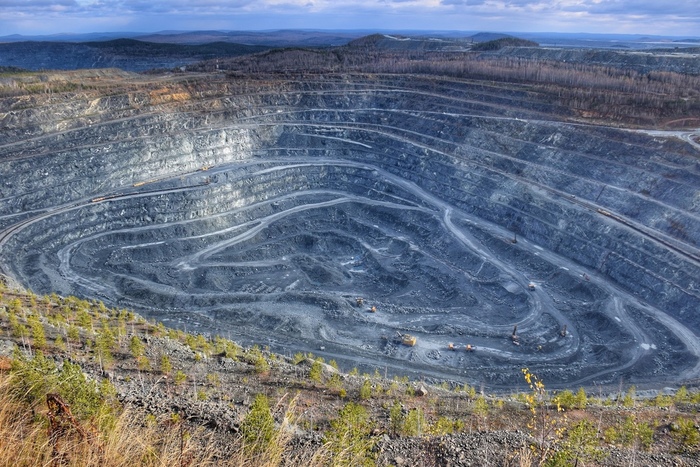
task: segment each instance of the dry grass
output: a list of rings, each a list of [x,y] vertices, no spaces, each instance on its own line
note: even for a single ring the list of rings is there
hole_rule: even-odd
[[[205,465],[211,454],[205,445],[203,450],[193,446],[191,439],[181,444],[182,437],[176,428],[140,423],[144,415],[127,410],[122,412],[108,431],[99,432],[92,426],[100,424],[97,419],[88,424],[77,422],[78,426],[71,426],[71,422],[63,420],[58,429],[52,429],[49,423],[48,409],[35,413],[30,406],[13,398],[10,391],[11,379],[3,375],[0,381],[0,466],[95,466],[114,467],[140,465],[149,466],[194,465]],[[187,465],[180,462],[180,458],[188,459]]]
[[[328,456],[323,449],[290,459],[285,456],[292,433],[286,420],[272,441],[264,445],[246,446],[234,434],[227,440],[215,439],[212,433],[202,428],[192,427],[172,416],[164,416],[159,419],[146,417],[144,413],[133,410],[123,410],[107,429],[97,430],[95,426],[106,425],[99,420],[87,422],[63,422],[58,430],[53,430],[49,421],[49,410],[34,411],[29,405],[14,398],[11,390],[12,378],[3,374],[0,378],[0,466],[25,467],[54,466],[82,467],[193,466],[269,467],[283,465],[302,465],[313,467],[328,464]]]

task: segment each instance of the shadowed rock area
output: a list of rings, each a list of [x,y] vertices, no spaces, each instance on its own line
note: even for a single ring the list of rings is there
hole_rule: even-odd
[[[216,74],[186,74],[155,78],[103,71],[47,74],[43,82],[74,83],[61,94],[39,93],[8,96],[1,102],[0,170],[3,175],[0,208],[2,270],[32,290],[97,298],[113,306],[128,307],[172,325],[269,346],[278,351],[310,350],[350,365],[427,378],[475,382],[499,389],[513,385],[526,365],[554,386],[615,384],[621,379],[647,387],[691,381],[700,377],[700,171],[698,133],[631,130],[583,123],[575,114],[523,86],[413,75],[357,74],[243,78]],[[401,342],[406,333],[417,338],[414,347]]]

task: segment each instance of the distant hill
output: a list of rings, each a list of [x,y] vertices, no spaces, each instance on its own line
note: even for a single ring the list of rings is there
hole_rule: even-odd
[[[272,72],[293,69],[308,65],[321,68],[374,63],[385,55],[401,55],[405,61],[425,60],[432,55],[478,52],[497,55],[592,64],[627,66],[639,72],[646,72],[661,69],[698,74],[697,42],[665,42],[655,38],[658,42],[632,42],[639,37],[630,37],[628,42],[620,42],[612,36],[593,35],[590,41],[583,35],[550,35],[549,41],[569,41],[569,46],[555,45],[536,40],[536,36],[525,34],[518,38],[507,34],[483,32],[455,37],[416,32],[404,34],[379,33],[359,35],[362,31],[340,32],[326,32],[310,31],[234,32],[202,31],[194,33],[185,33],[174,31],[149,36],[155,41],[148,41],[126,38],[83,42],[53,41],[13,41],[18,36],[10,36],[13,40],[3,43],[0,36],[0,67],[13,67],[31,70],[61,70],[113,68],[136,72],[158,69],[170,70],[185,67],[210,71],[224,68],[223,61],[275,49],[279,50],[274,55],[246,58],[232,68],[257,69],[253,64],[265,63],[264,68]],[[231,42],[235,39],[274,43],[307,43],[310,45],[266,45],[237,42]],[[183,42],[216,38],[227,39],[198,44],[192,44]],[[329,46],[334,42],[343,43],[338,46]],[[595,47],[601,41],[605,46]],[[168,42],[174,40],[184,41],[179,43]]]
[[[115,40],[79,43],[63,42],[22,42],[0,43],[0,66],[18,67],[30,70],[52,69],[59,70],[105,68],[118,68],[129,71],[143,71],[160,68],[172,69],[200,61],[220,57],[228,58],[268,50],[269,47],[218,42],[204,45],[160,44],[128,39],[117,39]]]
[[[66,33],[47,35],[22,35],[16,34],[0,36],[0,43],[33,41],[48,42],[83,42],[106,41],[122,38],[130,38],[147,42],[198,45],[215,42],[222,42],[273,47],[329,47],[345,45],[351,41],[376,33],[397,37],[426,38],[454,40],[460,40],[477,43],[515,36],[537,42],[542,46],[549,46],[583,48],[620,48],[621,45],[632,49],[669,48],[697,45],[700,41],[700,37],[684,36],[662,36],[623,34],[562,33],[548,32],[489,32],[445,30],[279,30],[253,31],[223,31],[215,30],[193,31],[170,31],[152,33],[136,32],[114,32]]]
[[[513,38],[514,36],[506,34],[501,33],[485,32],[480,32],[469,37],[472,42],[488,42],[506,38]]]
[[[458,39],[450,38],[441,38],[421,36],[409,36],[386,34],[374,34],[351,41],[347,46],[353,48],[363,47],[382,50],[405,51],[445,51],[462,52],[470,50],[475,51],[495,51],[505,47],[537,47],[539,43],[504,34],[492,33],[479,33],[472,36]]]
[[[472,50],[475,51],[492,51],[499,50],[505,47],[537,47],[540,45],[536,42],[512,37],[505,37],[497,39],[478,43],[473,45]]]
[[[0,36],[0,43],[9,42],[25,42],[29,41],[48,42],[82,42],[95,41],[112,40],[122,38],[134,38],[143,35],[143,33],[137,32],[98,32],[94,33],[65,33],[45,35],[25,35],[15,34],[4,36]]]
[[[207,59],[218,57],[229,57],[259,52],[270,49],[265,46],[240,44],[225,42],[214,42],[198,45],[147,42],[142,40],[126,39],[118,39],[114,40],[84,43],[84,45],[98,49],[111,54],[123,54],[135,57],[152,57],[156,56]]]
[[[157,43],[195,44],[204,44],[214,42],[222,42],[253,45],[260,45],[270,47],[321,47],[345,45],[350,41],[369,33],[365,31],[321,31],[299,30],[277,30],[275,31],[205,31],[162,33],[143,35],[136,37],[140,40]]]
[[[351,48],[356,48],[369,47],[382,50],[425,51],[467,51],[470,45],[470,41],[466,39],[458,39],[442,38],[419,36],[409,36],[386,34],[373,34],[351,41],[347,46]]]

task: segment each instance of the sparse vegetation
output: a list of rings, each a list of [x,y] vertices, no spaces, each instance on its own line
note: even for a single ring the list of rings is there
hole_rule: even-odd
[[[557,398],[552,398],[550,393],[546,389],[544,383],[526,367],[522,372],[531,392],[525,395],[525,399],[532,416],[527,426],[534,440],[531,449],[539,465],[543,465],[553,459],[560,448],[566,423],[566,419],[563,414]]]
[[[252,453],[266,452],[277,433],[274,420],[271,414],[267,396],[258,393],[248,413],[241,423],[240,428],[240,434],[243,439],[245,448]]]
[[[313,362],[309,372],[309,377],[313,382],[317,383],[321,383],[323,376],[323,369],[322,364],[320,360],[316,359]]]
[[[696,452],[700,449],[700,432],[698,429],[696,422],[688,418],[678,418],[673,426],[673,435],[680,450],[686,450]]]
[[[484,434],[494,430],[527,430],[531,436],[530,449],[511,448],[515,460],[533,465],[606,465],[611,447],[624,450],[626,462],[641,463],[647,453],[663,453],[667,456],[694,456],[698,451],[698,393],[683,386],[673,396],[663,394],[663,405],[655,397],[641,404],[633,387],[628,387],[619,399],[621,405],[589,398],[584,389],[549,394],[540,380],[528,370],[523,371],[531,390],[510,400],[478,393],[469,384],[451,391],[446,383],[427,390],[443,396],[417,398],[415,388],[406,377],[387,382],[379,374],[360,376],[334,374],[312,378],[314,385],[302,384],[304,376],[298,372],[297,387],[304,388],[286,408],[281,403],[294,383],[293,379],[279,392],[258,393],[238,421],[236,432],[207,428],[204,423],[188,421],[186,412],[162,410],[149,413],[120,401],[117,395],[128,387],[177,395],[177,399],[205,405],[235,402],[230,392],[232,377],[241,383],[265,389],[264,381],[274,381],[284,361],[255,346],[243,352],[232,341],[164,329],[160,324],[148,323],[133,314],[70,298],[54,297],[35,306],[21,294],[5,291],[0,319],[3,333],[18,344],[0,378],[0,434],[6,442],[0,448],[0,465],[20,459],[12,465],[39,465],[59,461],[66,465],[283,465],[284,459],[307,459],[310,465],[387,465],[375,449],[383,431],[396,440],[443,436],[466,436],[473,428]],[[47,394],[53,394],[69,409],[75,424],[58,438],[47,437]],[[297,430],[311,429],[323,432],[323,442],[309,447],[310,451],[294,452],[290,424]],[[239,375],[218,372],[215,361],[208,363],[211,353],[243,365]],[[118,391],[103,373],[107,352],[111,357],[109,371],[140,370],[118,380],[122,388]],[[289,366],[311,358],[310,376],[324,373],[320,357],[305,355],[288,359]],[[40,333],[33,330],[49,316],[63,320],[60,327],[44,327],[43,351],[35,344]],[[163,343],[172,340],[182,346],[191,364],[164,352]],[[156,369],[138,362],[147,355],[160,355]],[[55,343],[64,335],[73,360],[57,356],[66,351]],[[353,388],[357,401],[345,402],[346,387]],[[157,349],[148,342],[147,335],[160,335]],[[275,394],[281,400],[271,409],[268,396]],[[337,412],[319,411],[327,403],[337,407]],[[670,428],[666,433],[657,429],[664,419]],[[121,340],[126,322],[132,336]],[[258,371],[261,359],[268,363],[264,374]],[[573,409],[579,411],[570,421],[565,412]],[[213,432],[227,440],[223,445],[213,437]],[[191,373],[195,364],[207,370]],[[22,325],[29,333],[15,333]]]
[[[332,465],[352,467],[357,466],[374,466],[374,456],[372,449],[376,441],[370,435],[373,425],[366,410],[363,406],[350,402],[345,405],[339,412],[337,417],[331,421],[330,427],[325,436],[325,441],[329,447]]]

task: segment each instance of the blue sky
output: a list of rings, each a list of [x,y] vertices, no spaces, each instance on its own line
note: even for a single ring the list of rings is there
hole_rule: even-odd
[[[0,36],[11,34],[43,34],[118,31],[151,32],[166,30],[254,30],[296,28],[323,29],[383,29],[550,32],[624,33],[648,35],[700,36],[700,0],[0,0]]]

